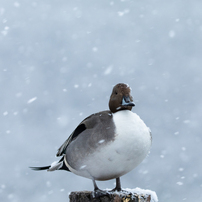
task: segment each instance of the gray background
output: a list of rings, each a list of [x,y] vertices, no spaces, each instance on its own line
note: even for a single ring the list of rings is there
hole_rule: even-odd
[[[0,201],[22,202],[20,201],[41,202],[68,201],[68,193],[75,190],[92,190],[93,186],[91,181],[64,171],[50,172],[35,172],[30,170],[28,166],[42,166],[47,165],[56,160],[55,155],[59,147],[68,137],[80,121],[92,113],[108,109],[108,101],[113,85],[120,82],[128,83],[132,87],[132,92],[136,105],[133,111],[139,115],[151,129],[153,134],[153,144],[149,157],[133,171],[122,177],[122,186],[130,188],[138,187],[155,191],[162,202],[178,201],[202,201],[201,127],[202,113],[202,98],[201,94],[202,80],[202,58],[201,54],[202,42],[202,2],[198,0],[172,0],[168,1],[152,0],[121,1],[65,0],[8,1],[4,0],[0,5],[0,144]],[[98,183],[101,189],[114,187],[114,181]]]

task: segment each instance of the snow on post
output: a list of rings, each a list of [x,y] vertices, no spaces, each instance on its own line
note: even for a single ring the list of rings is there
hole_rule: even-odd
[[[158,202],[158,199],[156,194],[154,191],[141,189],[140,188],[136,188],[134,189],[124,189],[124,190],[120,192],[114,191],[116,192],[112,192],[108,190],[106,190],[106,194],[100,196],[96,196],[94,192],[90,191],[85,191],[71,192],[69,196],[70,202],[101,202],[99,201],[106,202]]]

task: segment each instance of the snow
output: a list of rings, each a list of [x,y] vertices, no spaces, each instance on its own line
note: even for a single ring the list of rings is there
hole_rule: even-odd
[[[176,183],[177,185],[182,186],[183,184],[183,182],[180,182],[180,181]]]
[[[104,72],[105,75],[108,75],[112,72],[113,66],[110,66],[106,68]]]
[[[46,184],[47,187],[51,187],[51,182],[49,181],[47,181]]]
[[[85,165],[83,165],[79,168],[82,169],[83,169],[87,166]]]
[[[5,26],[3,31],[1,31],[2,35],[6,36],[8,33],[9,27],[7,26]]]
[[[101,140],[97,143],[101,144],[105,142],[104,138],[103,140]]]
[[[8,115],[8,112],[6,110],[3,114],[4,116]]]
[[[189,124],[190,122],[190,120],[184,120],[183,123],[185,124]]]
[[[136,193],[142,195],[140,194],[145,195],[151,195],[151,202],[158,202],[158,198],[156,194],[156,192],[146,189],[142,189],[137,187],[138,188],[132,189],[128,189],[130,188],[123,189],[125,190],[132,193]]]
[[[0,131],[1,184],[5,184],[6,188],[1,193],[1,201],[7,201],[9,193],[14,195],[11,201],[42,201],[42,195],[49,202],[64,200],[68,192],[75,190],[92,189],[92,182],[68,172],[58,171],[53,173],[29,171],[28,166],[44,166],[55,160],[54,156],[58,149],[82,120],[91,114],[108,109],[108,99],[112,90],[112,86],[120,82],[129,84],[133,89],[132,93],[133,99],[138,101],[132,110],[139,115],[152,130],[153,136],[151,155],[135,169],[121,178],[122,184],[132,188],[134,184],[143,188],[152,188],[163,202],[188,200],[202,201],[201,187],[202,171],[201,157],[202,149],[201,145],[202,139],[201,133],[202,107],[201,102],[202,70],[201,66],[202,62],[201,52],[202,48],[201,38],[202,34],[202,1],[127,1],[65,1],[23,1],[16,0],[12,1],[1,1],[0,10],[1,21],[0,34],[0,51],[1,55],[0,66],[0,100],[1,104]],[[113,181],[100,182],[102,190],[106,187],[112,188]],[[46,184],[48,180],[52,182],[51,188],[55,194],[48,195]],[[139,170],[148,170],[148,174],[138,173]],[[34,97],[38,98],[32,102],[26,103]],[[99,48],[97,52],[93,52],[93,47]],[[176,182],[184,182],[181,187]],[[60,188],[65,188],[65,192],[60,192]],[[73,87],[78,84],[78,88]]]
[[[128,9],[124,9],[123,11],[119,11],[118,14],[120,17],[124,16],[124,15],[129,13],[131,11]]]
[[[178,131],[173,134],[175,135],[179,135],[179,132]]]
[[[93,47],[92,50],[93,52],[97,52],[98,50],[98,48],[97,47]]]
[[[18,8],[19,6],[20,8],[20,6],[19,2],[14,2],[14,6]]]
[[[80,85],[76,84],[75,83],[74,88],[78,88],[79,86]]]
[[[174,30],[170,30],[169,32],[169,36],[170,38],[174,38],[175,36],[176,35]]]
[[[180,168],[178,169],[180,172],[184,171],[184,168]]]
[[[127,188],[123,188],[123,192],[116,192],[118,191],[114,192],[119,195],[121,195],[121,194],[126,192],[131,193],[134,195],[137,194],[141,196],[141,195],[144,196],[149,196],[150,194],[151,198],[151,201],[149,202],[158,202],[158,198],[156,192],[146,189],[142,189],[138,187],[137,187],[133,189]],[[108,191],[110,191],[110,189],[105,190]]]
[[[29,104],[37,100],[37,97],[34,97],[30,99],[27,101],[27,104]]]

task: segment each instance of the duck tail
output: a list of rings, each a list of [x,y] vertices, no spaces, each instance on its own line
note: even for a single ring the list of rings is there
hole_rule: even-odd
[[[29,167],[33,170],[38,171],[45,170],[49,171],[62,170],[70,171],[68,167],[65,165],[64,160],[64,156],[59,160],[61,161],[56,161],[51,164],[52,165],[41,167]]]
[[[51,166],[46,166],[42,167],[28,167],[31,168],[32,170],[39,171],[44,170],[48,170]]]

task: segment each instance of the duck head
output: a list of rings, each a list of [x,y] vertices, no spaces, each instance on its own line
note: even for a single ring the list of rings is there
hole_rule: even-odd
[[[130,88],[127,84],[122,83],[118,83],[120,84],[115,85],[112,91],[112,93],[110,97],[109,104],[109,108],[112,113],[114,113],[121,110],[131,110],[133,106],[135,106],[133,99],[130,93],[131,89]]]

